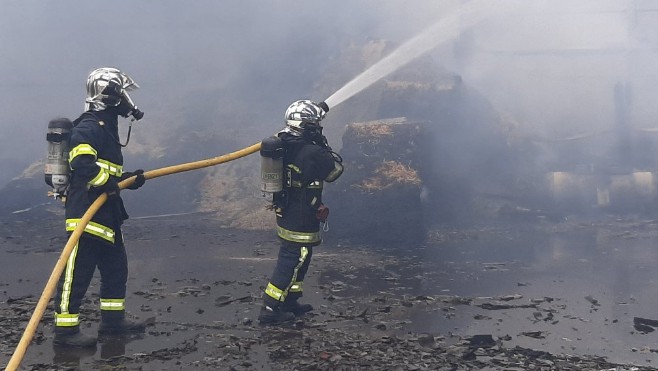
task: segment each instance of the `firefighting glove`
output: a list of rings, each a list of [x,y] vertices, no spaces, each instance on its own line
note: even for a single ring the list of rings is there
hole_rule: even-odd
[[[115,198],[119,198],[120,194],[120,189],[117,181],[114,177],[110,177],[105,184],[99,187],[100,190],[106,193],[107,193],[108,200],[114,199]]]
[[[139,169],[133,172],[127,172],[123,173],[120,179],[122,181],[133,176],[137,176],[132,184],[126,187],[128,189],[135,190],[139,188],[144,185],[146,180],[143,174],[145,170]]]

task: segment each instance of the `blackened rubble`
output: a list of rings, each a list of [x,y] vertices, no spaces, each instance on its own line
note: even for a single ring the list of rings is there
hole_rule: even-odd
[[[639,316],[643,309],[654,306],[638,297],[624,301],[611,297],[593,285],[580,287],[570,282],[579,271],[543,272],[545,266],[522,259],[509,260],[498,250],[489,255],[468,244],[484,240],[490,252],[496,235],[507,241],[517,238],[527,242],[527,234],[555,234],[557,229],[521,231],[515,226],[505,229],[443,231],[442,242],[404,251],[355,246],[329,246],[317,252],[317,267],[309,278],[306,299],[316,307],[316,312],[282,328],[258,326],[255,320],[263,281],[275,256],[277,242],[268,231],[258,232],[222,229],[192,216],[130,221],[125,236],[132,241],[129,258],[136,270],[129,283],[130,314],[155,320],[145,336],[126,339],[102,338],[95,354],[62,353],[52,348],[52,317],[46,313],[22,364],[26,370],[113,369],[131,370],[166,369],[381,370],[652,370],[658,353],[653,334],[633,329],[633,318],[651,328],[651,315]],[[7,362],[17,344],[58,254],[54,252],[48,235],[31,233],[28,224],[1,224],[2,235],[15,237],[2,240],[1,258],[8,264],[0,274],[1,301],[0,306],[2,364]],[[94,333],[98,322],[97,295],[91,294],[82,308],[86,333]],[[596,235],[606,235],[616,242],[617,228],[629,229],[629,223],[613,221]],[[584,225],[560,226],[558,233],[564,237],[575,230],[581,232]],[[602,339],[601,328],[622,337],[612,340]],[[586,262],[569,259],[575,266],[586,267]],[[602,244],[605,258],[615,253]],[[627,253],[632,241],[624,237]],[[44,269],[24,269],[29,264]],[[647,234],[640,241],[654,239]],[[436,253],[441,260],[431,260]],[[96,292],[97,282],[89,292]]]
[[[407,334],[403,336],[383,335],[368,335],[338,328],[330,328],[324,324],[310,320],[294,324],[289,328],[263,328],[248,326],[214,326],[197,328],[193,325],[178,324],[179,330],[189,333],[184,340],[171,346],[143,353],[90,360],[89,367],[129,370],[148,369],[162,365],[162,369],[212,369],[218,367],[229,370],[249,370],[261,363],[256,350],[262,350],[267,356],[267,362],[273,370],[355,370],[359,369],[382,370],[472,370],[483,369],[526,370],[634,370],[653,370],[655,368],[609,363],[603,357],[591,356],[559,355],[521,347],[503,347],[503,340],[486,334],[468,337],[421,334]],[[28,370],[71,370],[71,364],[29,363]],[[212,352],[199,345],[213,343]],[[235,330],[242,332],[241,336],[225,333]],[[44,341],[44,336],[38,336],[37,344]],[[16,338],[14,334],[7,334],[12,340]],[[15,307],[23,307],[16,300]],[[3,347],[11,345],[3,342]]]

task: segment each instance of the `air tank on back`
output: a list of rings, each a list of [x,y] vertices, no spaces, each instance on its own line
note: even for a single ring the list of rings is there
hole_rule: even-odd
[[[282,140],[276,136],[272,136],[262,140],[260,152],[261,158],[261,192],[274,193],[282,191],[283,187],[283,163],[284,149]]]
[[[48,125],[48,129],[46,138],[48,143],[48,151],[45,166],[44,174],[46,183],[53,188],[53,194],[56,198],[64,196],[69,184],[70,170],[68,161],[69,151],[69,142],[73,125],[69,119],[65,118],[57,118],[50,121]]]

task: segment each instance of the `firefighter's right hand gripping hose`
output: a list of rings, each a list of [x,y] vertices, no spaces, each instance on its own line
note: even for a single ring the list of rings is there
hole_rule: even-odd
[[[134,182],[130,185],[125,188],[132,190],[136,190],[143,186],[145,183],[146,179],[144,175],[144,170],[142,169],[138,169],[133,172],[129,172],[123,173],[120,179],[122,181],[129,178],[133,176],[136,176]]]

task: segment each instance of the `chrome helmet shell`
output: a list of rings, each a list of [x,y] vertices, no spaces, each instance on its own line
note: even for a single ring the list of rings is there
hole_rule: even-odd
[[[324,103],[315,103],[310,100],[299,100],[292,103],[287,109],[285,113],[285,120],[288,131],[295,132],[301,134],[304,130],[304,125],[309,124],[320,126],[320,123],[325,117],[329,108]]]
[[[110,67],[103,67],[95,70],[90,73],[87,79],[87,94],[85,102],[85,111],[100,111],[109,107],[118,106],[123,98],[125,99],[133,106],[132,100],[128,94],[128,91],[133,91],[139,87],[132,78],[118,69]]]

